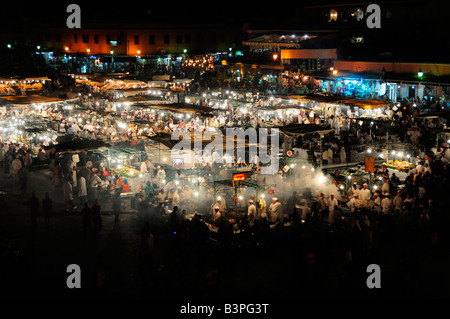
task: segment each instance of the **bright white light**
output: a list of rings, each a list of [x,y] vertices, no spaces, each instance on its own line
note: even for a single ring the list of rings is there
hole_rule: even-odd
[[[352,178],[352,176],[348,176],[348,179],[351,180]]]
[[[368,153],[372,153],[372,149],[368,149]]]
[[[221,196],[218,196],[217,199],[218,200],[220,201],[221,200]]]
[[[318,181],[319,184],[321,184],[325,183],[326,179],[325,176],[321,175],[322,176],[319,176],[317,181]]]

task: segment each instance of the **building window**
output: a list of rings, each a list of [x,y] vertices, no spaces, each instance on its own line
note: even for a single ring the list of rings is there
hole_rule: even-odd
[[[122,37],[123,36],[119,35],[117,37],[117,43],[119,46],[122,42]]]
[[[74,43],[77,43],[78,41],[78,39],[77,34],[74,34]]]
[[[182,35],[176,35],[176,42],[177,44],[181,44],[182,42]]]
[[[139,37],[140,36],[136,35],[134,37],[134,44],[137,45],[139,44]]]
[[[154,35],[150,35],[149,38],[149,44],[155,44],[155,36]]]
[[[335,9],[331,9],[329,14],[330,14],[329,18],[329,22],[333,21],[337,21],[338,17],[338,13]]]
[[[111,40],[111,36],[110,35],[106,35],[106,44],[110,44]]]
[[[99,42],[99,35],[94,35],[94,43],[98,44]]]
[[[203,43],[204,41],[204,35],[203,34],[199,34],[197,37],[197,43]]]
[[[360,8],[356,9],[354,13],[351,15],[358,21],[359,21],[363,20],[364,16],[364,12],[360,9],[358,9]]]
[[[166,44],[170,44],[170,36],[169,35],[165,35],[164,38],[164,43]]]
[[[184,42],[187,44],[189,44],[191,40],[190,37],[190,35],[186,34],[184,36]]]
[[[83,33],[82,38],[83,43],[89,43],[89,35],[85,34],[84,35]]]

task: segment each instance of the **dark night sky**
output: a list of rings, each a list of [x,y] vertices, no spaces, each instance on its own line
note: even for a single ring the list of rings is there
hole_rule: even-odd
[[[116,21],[120,23],[127,22],[151,21],[155,22],[168,21],[193,22],[200,21],[251,22],[257,18],[261,21],[281,21],[297,15],[303,6],[310,5],[367,2],[363,0],[290,0],[281,2],[273,1],[266,2],[260,1],[231,0],[227,1],[195,1],[187,2],[146,0],[148,1],[75,1],[62,1],[22,2],[14,1],[2,2],[0,9],[0,24],[18,27],[28,20],[32,20],[65,23],[68,14],[66,10],[67,6],[72,3],[80,4],[81,10],[81,20],[85,22],[106,22],[111,23]],[[421,0],[414,0],[408,1],[396,0],[396,2],[404,2],[406,7],[415,2],[425,2]],[[444,0],[428,0],[428,2],[436,1],[445,2]],[[381,0],[373,3],[381,3],[387,1]]]
[[[69,14],[65,10],[70,3],[78,3],[81,8],[81,27],[85,23],[178,23],[182,24],[193,23],[209,23],[238,24],[249,23],[251,28],[259,29],[288,29],[315,28],[314,22],[305,24],[300,17],[302,12],[302,7],[306,5],[314,5],[344,3],[361,3],[365,0],[290,0],[282,2],[244,1],[200,1],[183,2],[150,0],[152,1],[97,1],[83,2],[77,1],[15,2],[11,1],[2,3],[0,9],[0,33],[20,31],[21,27],[29,22],[43,22],[56,23],[64,27]],[[436,60],[449,60],[446,50],[448,39],[449,27],[447,16],[449,11],[450,1],[444,0],[393,0],[401,7],[420,8],[418,17],[397,19],[390,29],[385,23],[381,29],[370,31],[373,37],[377,39],[377,49],[392,52],[406,52],[408,56],[412,54],[414,59],[421,57],[425,54]],[[386,0],[374,1],[382,6],[392,1]],[[422,15],[422,8],[429,8],[427,14]]]
[[[292,14],[306,4],[316,4],[324,1],[300,0],[283,2],[281,6],[277,2],[249,1],[199,1],[184,2],[174,1],[151,1],[134,1],[130,2],[124,1],[47,1],[28,3],[30,2],[10,2],[2,3],[0,13],[1,23],[20,26],[21,22],[26,20],[55,21],[61,23],[65,23],[67,16],[66,9],[69,4],[75,3],[81,6],[82,21],[89,22],[131,22],[150,19],[154,21],[164,21],[168,19],[181,19],[186,21],[207,20],[215,21],[220,20],[234,22],[248,22],[256,17],[279,18]],[[361,2],[353,0],[343,1],[331,0],[326,3],[353,2]]]

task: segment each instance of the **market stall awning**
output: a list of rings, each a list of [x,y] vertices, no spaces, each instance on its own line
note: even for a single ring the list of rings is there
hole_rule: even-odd
[[[376,109],[386,107],[392,104],[390,103],[392,102],[380,101],[382,100],[366,99],[350,99],[346,100],[338,101],[339,104],[342,104],[350,106],[354,106],[368,110],[372,109]]]
[[[133,106],[135,106],[153,109],[165,110],[173,112],[182,113],[200,114],[205,115],[209,113],[214,113],[215,109],[210,107],[191,104],[185,103],[163,103],[159,104],[137,104]]]
[[[447,120],[448,122],[450,119],[450,112],[446,111],[441,111],[443,112],[435,112],[420,114],[414,115],[414,117],[424,119],[439,118],[443,118]]]
[[[115,98],[110,101],[112,101],[118,103],[145,103],[149,104],[154,102],[155,100],[159,102],[159,101],[158,97],[146,95],[135,95],[133,96],[128,96],[121,98]]]
[[[351,98],[347,97],[338,95],[331,94],[317,93],[310,93],[312,94],[296,95],[289,95],[281,96],[279,97],[288,99],[293,98],[303,100],[308,100],[317,102],[330,103],[336,103],[342,101],[348,100]]]
[[[56,103],[64,102],[65,100],[59,98],[43,96],[39,95],[15,95],[13,96],[4,96],[0,97],[1,104],[25,105],[37,104],[41,104]]]
[[[85,151],[91,149],[98,149],[104,147],[110,147],[109,144],[101,140],[97,140],[81,139],[82,138],[74,140],[68,141],[52,145],[46,146],[45,147],[46,150],[53,150],[57,153],[64,152],[70,152]]]
[[[248,136],[241,136],[236,135],[232,136],[228,136],[224,132],[221,137],[213,134],[209,137],[205,135],[202,136],[201,141],[203,147],[213,142],[219,142],[221,138],[222,150],[225,152],[227,146],[228,138],[233,138],[233,148],[236,148],[242,146],[245,148],[249,148],[251,146],[258,148],[259,146],[258,142],[254,143],[255,142],[249,140]],[[174,140],[170,134],[165,132],[160,132],[155,135],[145,135],[150,139],[160,143],[166,146],[171,149],[177,144],[178,144],[180,140],[184,139],[184,137]],[[191,143],[190,141],[190,145],[193,146],[197,143],[195,140],[196,136],[194,132],[189,132]],[[267,142],[267,145],[270,145],[270,137]]]
[[[287,124],[289,125],[279,127],[280,132],[286,135],[291,136],[300,136],[308,134],[316,133],[323,134],[327,134],[333,131],[328,125],[306,124]]]

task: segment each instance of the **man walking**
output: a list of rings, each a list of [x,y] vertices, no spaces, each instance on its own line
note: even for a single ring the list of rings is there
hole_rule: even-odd
[[[48,228],[49,226],[50,218],[52,211],[53,204],[52,200],[49,196],[48,192],[46,192],[45,195],[45,197],[42,202],[43,215],[44,219],[45,226]]]
[[[35,196],[35,192],[33,191],[31,196],[28,201],[28,205],[30,209],[30,215],[33,229],[35,229],[37,225],[37,217],[39,209],[39,201],[37,197]]]
[[[97,238],[102,228],[102,220],[101,207],[98,202],[98,200],[95,200],[95,204],[92,207],[93,226],[94,234],[95,238]]]
[[[82,219],[83,239],[87,239],[87,237],[92,235],[92,216],[93,214],[91,208],[89,207],[87,202],[86,202],[81,212],[82,218]]]
[[[65,204],[65,208],[66,212],[69,212],[69,204],[71,205],[73,209],[76,209],[77,208],[74,203],[73,198],[73,191],[71,181],[71,177],[69,177],[63,185],[64,196]]]

